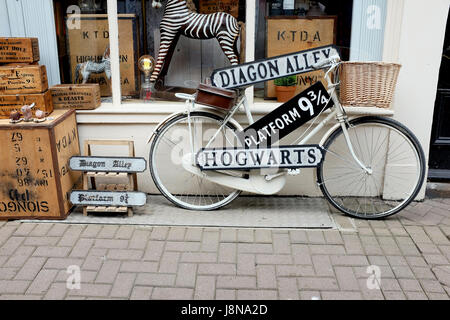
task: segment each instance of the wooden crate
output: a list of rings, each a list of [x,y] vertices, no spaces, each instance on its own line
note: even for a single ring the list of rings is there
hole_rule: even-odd
[[[53,103],[52,97],[50,91],[43,92],[45,93],[31,94],[5,95],[0,95],[0,119],[8,119],[12,110],[20,111],[20,108],[25,105],[30,105],[35,102],[36,106],[32,109],[34,116],[35,112],[39,109],[48,113],[48,114],[52,113],[54,108]]]
[[[53,101],[53,105],[55,109],[62,109],[66,108],[77,109],[95,109],[101,105],[100,87],[99,84],[71,85],[64,84],[60,85],[57,85],[50,88],[50,93],[51,91]]]
[[[38,38],[0,38],[0,63],[9,63],[13,62],[30,63],[35,62],[40,60],[40,56]]]
[[[0,66],[0,94],[22,94],[41,93],[48,90],[48,79],[46,67],[42,65],[24,65],[22,66],[15,65],[11,66]]]
[[[81,173],[69,171],[69,158],[80,154],[78,134],[75,110],[57,110],[52,114],[53,120],[38,124],[28,123],[10,124],[8,120],[0,120],[0,161],[1,165],[0,170],[0,219],[66,219],[72,206],[69,200],[69,194],[73,187],[81,178]]]
[[[75,29],[71,29],[67,31],[67,40],[72,83],[75,83],[76,77],[76,68],[78,64],[88,61],[101,62],[105,51],[109,44],[109,31],[108,16],[105,14],[82,14],[80,15],[71,15],[72,18],[81,20],[81,28]],[[139,31],[137,19],[135,14],[118,14],[118,21],[120,45],[119,50],[122,95],[137,95],[139,91],[139,75],[137,63],[139,55]],[[90,83],[99,83],[101,90],[101,96],[111,96],[111,89],[106,78],[105,73],[91,75]]]
[[[279,17],[268,17],[266,26],[267,30],[266,39],[266,54],[268,58],[295,52],[311,49],[336,43],[336,30],[337,16],[307,17],[281,16]],[[327,83],[324,77],[324,71],[316,71],[303,74],[297,76],[298,82],[296,94],[298,94],[320,80],[327,88]],[[276,98],[275,86],[273,81],[268,81],[265,86],[265,98]]]

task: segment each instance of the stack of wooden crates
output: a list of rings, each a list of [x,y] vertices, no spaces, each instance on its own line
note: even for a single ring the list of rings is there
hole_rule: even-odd
[[[40,60],[38,38],[0,38],[0,219],[12,220],[17,219],[65,219],[69,213],[72,206],[68,196],[76,183],[81,181],[81,173],[69,171],[69,159],[73,156],[80,154],[79,141],[75,110],[53,110],[52,96],[49,90],[47,75],[45,66],[37,65]],[[28,122],[10,123],[9,118],[10,112],[14,110],[20,111],[21,106],[36,103],[33,113],[39,109],[52,115],[41,123]]]
[[[36,106],[33,110],[33,114],[38,110],[44,111],[50,114],[53,110],[53,103],[51,94],[49,88],[46,67],[42,65],[38,65],[40,58],[38,38],[0,38],[0,119],[9,118],[10,113],[15,110],[19,111],[23,105],[30,105],[34,102]]]

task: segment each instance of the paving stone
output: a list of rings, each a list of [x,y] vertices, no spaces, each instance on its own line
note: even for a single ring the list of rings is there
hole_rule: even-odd
[[[125,273],[119,273],[115,282],[112,288],[110,296],[112,297],[119,298],[126,298],[130,297],[133,287],[136,276],[135,274]]]
[[[115,239],[127,240],[131,239],[132,236],[135,230],[135,227],[133,226],[121,225],[115,235]]]
[[[180,262],[201,263],[213,263],[217,262],[217,253],[209,252],[183,252],[181,256]]]
[[[220,235],[219,232],[214,232],[206,231],[203,233],[203,237],[201,245],[201,251],[208,252],[218,252],[219,240]]]
[[[338,280],[339,288],[343,291],[359,291],[359,286],[358,281],[355,276],[351,267],[335,267],[335,271],[337,282]]]
[[[110,249],[108,252],[107,257],[108,259],[117,260],[140,260],[143,256],[145,251],[141,250],[123,249]]]
[[[0,294],[23,294],[29,286],[30,285],[30,281],[18,280],[0,280]]]
[[[65,297],[68,291],[67,286],[66,288],[66,283],[54,283],[50,285],[50,287],[44,296],[43,300],[63,300]]]
[[[164,252],[160,260],[159,267],[159,272],[166,273],[177,273],[178,268],[178,264],[181,254],[178,252]]]
[[[235,243],[220,243],[219,248],[219,254],[218,259],[219,263],[236,263],[237,261],[237,244]]]
[[[114,249],[126,249],[128,246],[128,240],[110,239],[96,239],[95,242],[94,246],[95,248]]]
[[[361,256],[357,255],[353,256],[340,256],[332,255],[330,257],[332,265],[337,266],[368,266],[369,264],[366,256]]]
[[[197,265],[195,264],[191,264],[181,263],[178,267],[178,272],[176,280],[176,285],[177,287],[181,287],[194,288],[195,286],[197,270]]]
[[[94,283],[97,276],[98,272],[94,271],[90,271],[84,270],[81,269],[80,279],[81,283],[87,283],[92,284]],[[56,270],[58,273],[54,281],[55,282],[61,282],[65,283],[70,279],[68,278],[74,274],[70,272],[70,270],[65,269],[63,270]]]
[[[3,260],[3,263],[0,263],[4,267],[8,268],[15,267],[22,267],[33,253],[35,249],[34,247],[29,247],[21,246],[10,256],[0,256],[0,260]]]
[[[417,279],[429,279],[434,280],[435,278],[434,274],[431,272],[431,268],[429,267],[412,267],[412,269]]]
[[[15,230],[16,231],[12,234],[15,236],[28,236],[36,226],[35,224],[23,223]]]
[[[93,246],[95,241],[94,239],[84,239],[80,238],[76,243],[69,255],[71,257],[85,257]]]
[[[441,253],[439,249],[435,244],[419,243],[417,245],[421,253],[428,254],[439,254]]]
[[[308,244],[308,240],[307,236],[306,231],[302,230],[291,230],[289,231],[290,239],[292,244]]]
[[[142,230],[139,229],[135,230],[129,242],[129,248],[132,249],[144,249],[147,247],[147,243],[150,236],[151,232],[150,230]]]
[[[99,232],[96,237],[100,239],[112,239],[114,238],[117,231],[118,231],[119,227],[118,225],[104,225]]]
[[[256,229],[254,233],[255,242],[258,243],[272,243],[273,241],[272,236],[272,232],[271,230],[261,229]]]
[[[428,265],[425,260],[421,257],[405,257],[409,265],[413,267],[427,267]]]
[[[273,253],[273,249],[272,244],[260,244],[262,243],[249,244],[239,243],[238,246],[238,253]]]
[[[197,271],[199,275],[236,275],[237,272],[235,264],[214,264],[201,263],[198,267],[198,271]]]
[[[222,275],[217,277],[217,288],[232,289],[247,289],[256,288],[256,277],[242,276],[222,276]]]
[[[70,290],[68,293],[69,296],[95,297],[105,298],[109,296],[109,293],[111,289],[111,285],[107,284],[82,284],[80,290]]]
[[[299,300],[299,292],[297,284],[297,282],[289,278],[279,278],[277,279],[278,287],[278,295],[280,300]]]
[[[339,288],[336,279],[332,278],[318,277],[309,277],[307,278],[303,277],[299,277],[301,278],[297,278],[299,290],[317,290],[321,291],[334,290],[338,290]]]
[[[15,278],[15,280],[33,280],[40,271],[42,268],[46,260],[45,258],[37,257],[33,257],[27,260],[27,261],[17,274]]]
[[[278,265],[289,265],[293,264],[293,260],[291,255],[283,254],[257,254],[256,257],[256,263],[259,265],[263,264]]]
[[[154,287],[158,286],[165,287],[173,286],[175,282],[175,278],[176,276],[175,274],[145,273],[141,273],[137,275],[136,282],[135,280],[136,285],[152,286]]]
[[[120,261],[116,261],[108,260],[103,263],[103,264],[100,270],[99,271],[97,278],[95,282],[98,283],[103,283],[110,284],[114,283],[115,280],[120,269]]]
[[[237,299],[240,300],[276,300],[278,295],[276,290],[263,290],[260,289],[256,290],[237,290]]]
[[[149,240],[148,245],[143,258],[144,261],[159,261],[160,258],[164,250],[165,242],[161,241],[150,241]]]
[[[449,263],[445,256],[444,256],[440,254],[424,254],[423,256],[426,261],[429,265],[446,265]]]
[[[388,256],[386,257],[389,262],[390,265],[393,266],[407,266],[408,264],[406,260],[403,256]]]
[[[276,289],[277,287],[277,282],[276,277],[275,266],[269,265],[257,265],[256,268],[257,282],[257,286],[258,288],[267,289]]]
[[[325,239],[327,244],[331,244],[338,245],[344,244],[343,240],[339,231],[335,230],[331,230],[324,232]]]
[[[439,227],[435,226],[425,226],[424,229],[426,233],[430,238],[433,242],[435,244],[446,245],[450,244],[450,242],[448,238],[443,234]]]
[[[427,293],[428,296],[430,300],[449,300],[449,298],[447,294],[439,293]]]
[[[84,263],[84,259],[76,258],[48,258],[44,266],[45,269],[57,269],[61,270],[62,269],[66,270],[69,266],[80,266]]]
[[[156,262],[134,261],[123,261],[121,265],[120,270],[121,272],[130,273],[153,273],[157,272],[158,268],[158,263]]]
[[[216,300],[236,300],[236,290],[224,289],[217,289],[216,292]]]
[[[398,281],[399,280],[393,279],[387,279],[383,277],[381,279],[381,290],[382,288],[383,292],[390,291],[402,291],[402,290]]]
[[[150,300],[153,291],[153,287],[146,287],[138,286],[134,286],[131,294],[130,300]]]
[[[19,237],[13,236],[8,238],[4,244],[0,247],[0,256],[3,255],[8,256],[13,254],[24,241],[26,239],[23,237]],[[3,230],[5,228],[2,228],[2,232]]]
[[[98,271],[101,267],[105,259],[104,257],[98,256],[88,255],[85,260],[82,266],[83,271],[84,270],[93,271]]]
[[[49,288],[56,276],[58,272],[57,270],[41,270],[33,281],[29,287],[27,291],[27,294],[45,294]]]
[[[336,292],[330,292],[324,291],[326,292],[321,292],[322,300],[363,300],[363,295],[359,292],[350,292],[346,291]]]
[[[290,254],[291,252],[291,246],[289,236],[288,234],[272,234],[273,242],[274,253],[281,254]]]
[[[165,243],[165,251],[187,252],[196,252],[200,251],[201,242],[182,242],[176,241],[178,242],[171,241],[169,241]],[[232,244],[225,244],[227,245],[232,245],[236,246],[236,244]]]
[[[364,254],[364,251],[360,240],[358,236],[356,235],[355,235],[346,234],[342,236],[346,253],[352,255],[354,254],[359,255]]]
[[[75,225],[71,225],[65,232],[63,236],[60,240],[58,244],[58,246],[64,246],[71,247],[75,245],[75,244],[78,240],[84,228],[83,226]]]
[[[41,224],[37,224],[33,230],[29,233],[29,236],[36,237],[45,236],[48,232],[53,226],[53,224],[49,224],[43,223]]]
[[[371,265],[380,266],[389,266],[389,263],[386,257],[384,256],[368,256],[369,261]]]
[[[404,292],[408,300],[428,300],[428,298],[426,294],[422,291],[423,292],[411,292],[405,291],[407,292]]]
[[[403,292],[399,291],[384,291],[383,293],[387,301],[388,300],[405,300],[407,299]]]
[[[313,244],[326,244],[326,241],[324,235],[322,231],[313,231],[307,230],[309,231],[306,231],[308,239],[308,243]]]
[[[437,280],[442,284],[448,287],[450,287],[450,266],[445,266],[434,267],[432,270],[432,271],[436,276]]]
[[[408,233],[411,237],[415,243],[433,243],[426,233],[425,232],[422,227],[414,226],[408,226],[404,229],[406,229]]]
[[[306,245],[296,244],[292,244],[294,245],[291,245],[292,254],[294,261],[295,264],[308,265],[312,265],[311,255],[309,247]]]
[[[85,238],[95,238],[100,232],[102,228],[102,226],[100,225],[93,225],[91,224],[86,227],[80,236],[80,237]]]
[[[240,243],[253,243],[254,241],[254,230],[252,229],[238,229],[237,232],[237,241]]]
[[[309,248],[312,255],[325,254],[323,255],[340,254],[345,255],[345,250],[343,246],[339,245],[309,245]]]
[[[418,281],[414,279],[400,279],[398,280],[400,284],[400,285],[404,292],[407,291],[416,291],[423,292],[423,291],[419,282],[420,281]]]
[[[12,268],[14,267],[6,268],[0,268],[0,280],[12,280],[17,274],[20,269],[17,267]]]
[[[186,231],[185,237],[185,241],[201,241],[203,229],[201,228],[188,228]]]
[[[157,287],[159,288],[154,288],[152,296],[152,299],[161,300],[192,300],[194,291],[193,289],[181,288],[161,288]]]
[[[220,242],[236,242],[237,240],[237,231],[236,229],[226,228],[225,229],[221,229],[220,234]],[[198,240],[199,242],[201,239],[201,234]]]
[[[153,229],[151,234],[150,237],[151,240],[159,240],[161,241],[166,240],[168,234],[169,228],[167,227],[157,227]]]
[[[318,276],[329,276],[333,277],[335,276],[332,264],[331,263],[330,257],[326,255],[321,255],[319,256],[313,256],[312,259],[314,267],[315,273]]]
[[[167,238],[168,241],[184,241],[186,230],[186,228],[182,227],[171,227],[169,230]]]
[[[216,280],[214,276],[198,276],[197,279],[195,286],[194,299],[197,300],[212,300],[215,298],[215,294],[216,290],[215,285]]]
[[[276,268],[277,275],[280,277],[307,277],[316,275],[316,274],[312,266],[300,265],[277,265]]]
[[[300,292],[300,299],[303,300],[321,300],[321,296],[320,292],[316,291],[308,291],[303,290],[301,291]]]

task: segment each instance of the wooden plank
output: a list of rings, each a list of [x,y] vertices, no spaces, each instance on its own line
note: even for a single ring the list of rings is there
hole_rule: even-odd
[[[279,17],[275,18],[271,17],[267,18],[266,51],[268,58],[294,52],[316,48],[336,43],[336,26],[337,16],[325,16],[323,17],[309,17],[305,18],[299,17]],[[314,72],[303,74],[298,76],[299,83],[295,94],[298,94],[314,83],[321,81],[327,87],[327,83],[324,77],[324,71],[314,71]],[[275,86],[273,81],[268,81],[265,86],[265,94],[266,98],[276,98]]]

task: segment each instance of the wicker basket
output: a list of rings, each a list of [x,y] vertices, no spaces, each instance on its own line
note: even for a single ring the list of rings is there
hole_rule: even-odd
[[[401,66],[400,64],[376,62],[343,62],[341,66],[340,73],[341,86],[340,87],[340,99],[343,106],[366,106],[384,108],[389,108],[392,100]]]

